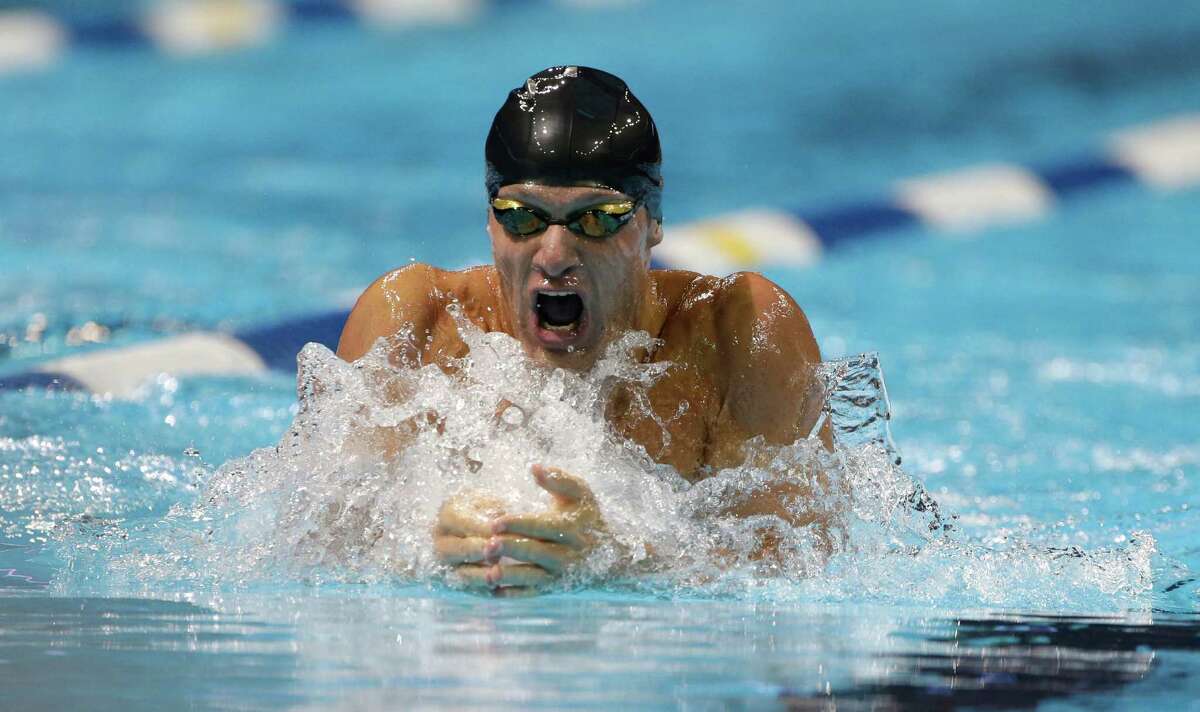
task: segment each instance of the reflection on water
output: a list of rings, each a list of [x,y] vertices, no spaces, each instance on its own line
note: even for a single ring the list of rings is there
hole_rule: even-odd
[[[1003,616],[910,616],[900,609],[872,608],[852,612],[833,606],[786,606],[710,600],[674,601],[606,594],[568,595],[513,602],[454,595],[430,596],[426,589],[343,589],[327,594],[243,596],[195,603],[129,599],[0,597],[0,685],[7,705],[20,706],[155,709],[183,707],[255,709],[297,705],[320,709],[396,709],[415,704],[436,708],[610,707],[619,704],[641,708],[940,709],[960,707],[1031,707],[1050,698],[1097,692],[1132,702],[1147,691],[1133,683],[1154,677],[1155,687],[1196,688],[1189,674],[1200,646],[1200,616],[1125,617]],[[144,681],[135,693],[121,684],[133,675]],[[1185,656],[1184,665],[1162,665],[1170,654]]]
[[[110,598],[0,597],[0,709],[164,709],[259,708],[294,704],[302,698],[296,690],[296,659],[283,642],[291,637],[289,626],[253,620],[182,602]]]
[[[838,709],[889,709],[894,708],[945,709],[963,706],[978,707],[1032,708],[1045,699],[1081,693],[1112,691],[1150,676],[1161,650],[1200,651],[1200,617],[1178,616],[1141,623],[1114,617],[1058,616],[1008,616],[978,619],[949,619],[934,623],[944,630],[919,635],[934,648],[924,652],[898,651],[882,655],[891,665],[887,679],[866,681],[828,695],[783,694],[789,709],[822,708],[829,699],[836,699]]]

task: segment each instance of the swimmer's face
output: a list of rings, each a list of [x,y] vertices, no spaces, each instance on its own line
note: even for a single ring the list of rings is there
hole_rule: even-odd
[[[643,206],[611,236],[594,238],[578,235],[563,225],[551,225],[544,230],[524,237],[509,232],[488,210],[488,228],[505,306],[514,331],[531,357],[558,366],[580,370],[591,367],[609,341],[629,329],[641,328],[641,316],[649,283],[650,248],[662,241],[661,225],[652,219]],[[623,193],[599,188],[513,184],[502,187],[496,197],[519,202],[557,221],[593,208],[630,200]]]

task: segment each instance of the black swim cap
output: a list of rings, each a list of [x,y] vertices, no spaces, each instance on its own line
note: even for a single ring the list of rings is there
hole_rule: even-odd
[[[502,185],[529,182],[546,185],[586,186],[612,188],[644,203],[651,217],[661,222],[661,151],[657,130],[650,114],[619,77],[588,67],[564,66],[548,68],[530,77],[523,86],[514,89],[496,115],[486,142],[486,184],[489,196],[493,198]]]

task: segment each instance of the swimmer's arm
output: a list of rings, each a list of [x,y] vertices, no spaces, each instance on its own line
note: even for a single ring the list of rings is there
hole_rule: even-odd
[[[339,357],[348,362],[356,361],[370,351],[381,338],[387,343],[389,364],[398,368],[422,366],[429,353],[430,335],[436,323],[437,303],[433,296],[437,286],[437,274],[435,269],[423,264],[415,264],[388,273],[378,279],[364,291],[351,312],[343,329],[337,351]],[[351,451],[392,460],[402,451],[417,433],[419,425],[411,419],[395,427],[376,427],[352,433],[346,445]],[[398,386],[402,384],[385,372],[379,375],[394,386],[386,391],[393,402],[402,402],[406,396]]]
[[[806,315],[786,291],[756,273],[740,273],[732,277],[732,282],[715,306],[720,358],[727,375],[723,404],[710,443],[710,465],[720,468],[739,465],[741,444],[748,438],[762,436],[771,444],[786,445],[811,434],[821,415],[823,393],[815,371],[821,360],[820,351]],[[827,448],[833,447],[828,429],[823,427],[819,435]]]
[[[758,274],[740,273],[718,302],[716,319],[723,362],[728,365],[725,398],[706,449],[710,468],[719,469],[741,465],[745,457],[744,444],[751,438],[762,436],[769,444],[786,445],[811,434],[820,418],[824,395],[815,373],[822,356],[808,321],[800,307],[784,290]],[[825,508],[804,506],[815,495],[807,486],[795,481],[781,481],[730,507],[728,512],[737,516],[775,515],[796,527],[822,522]],[[826,422],[817,435],[828,450],[832,448],[832,434]],[[763,554],[769,553],[774,544],[763,541]]]

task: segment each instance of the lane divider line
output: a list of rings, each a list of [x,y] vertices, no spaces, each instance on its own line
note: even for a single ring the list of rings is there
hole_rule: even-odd
[[[769,210],[747,210],[665,229],[663,242],[654,249],[656,264],[665,267],[681,267],[711,274],[724,274],[769,263],[793,267],[805,267],[818,262],[822,248],[816,234],[805,224],[789,213]]]
[[[51,16],[43,12],[31,10],[0,11],[0,73],[44,68],[54,63],[64,51],[68,40],[66,29]]]
[[[1116,133],[1110,143],[1110,149],[1117,164],[1127,167],[1142,182],[1160,189],[1176,189],[1190,186],[1200,183],[1200,114],[1175,117],[1147,126],[1134,128]]]
[[[899,181],[896,187],[897,200],[901,206],[917,215],[922,222],[935,228],[953,232],[972,231],[982,226],[1035,219],[1049,212],[1053,198],[1049,188],[1033,173],[1017,165],[992,164],[975,166],[959,171]]]
[[[421,25],[459,25],[475,19],[496,0],[162,0],[148,4],[141,15],[118,14],[111,17],[56,17],[41,9],[0,9],[0,73],[49,67],[68,46],[108,49],[119,48],[144,49],[155,48],[169,55],[201,55],[260,45],[273,37],[288,23],[356,21],[366,25],[393,28]]]
[[[807,267],[819,260],[823,252],[877,236],[913,233],[923,227],[932,235],[959,237],[994,226],[1035,219],[1050,213],[1058,203],[1114,186],[1137,183],[1154,190],[1175,190],[1200,186],[1200,114],[1180,116],[1114,133],[1104,151],[1044,165],[1026,167],[1010,164],[986,164],[898,181],[889,197],[847,202],[814,211],[752,209],[669,228],[662,244],[655,249],[653,266],[722,274],[740,270]],[[0,391],[28,388],[78,390],[127,396],[158,373],[227,375],[294,370],[296,353],[311,340],[335,349],[348,309],[340,309],[231,333],[199,332],[152,342],[73,356],[44,363],[30,372],[0,378]]]
[[[249,346],[231,335],[212,332],[195,332],[166,339],[58,359],[39,371],[57,376],[66,384],[78,384],[85,390],[95,393],[107,393],[119,398],[129,398],[150,377],[165,372],[183,376],[208,375],[232,376],[259,373],[267,369],[265,361]]]
[[[152,6],[142,24],[143,31],[159,49],[169,54],[185,56],[211,53],[262,44],[274,35],[283,20],[285,9],[271,0],[193,0],[186,2],[178,0],[169,0]]]

